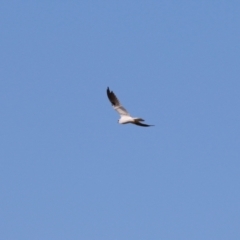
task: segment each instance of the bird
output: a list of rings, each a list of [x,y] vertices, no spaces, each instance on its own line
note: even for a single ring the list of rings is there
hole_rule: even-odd
[[[143,123],[144,119],[136,117],[132,117],[127,111],[121,104],[117,97],[116,96],[112,90],[111,92],[108,86],[107,90],[107,94],[108,98],[112,105],[115,110],[119,113],[120,117],[120,118],[118,121],[119,124],[127,124],[129,123],[137,125],[137,126],[146,127],[154,126],[155,125],[151,125]]]

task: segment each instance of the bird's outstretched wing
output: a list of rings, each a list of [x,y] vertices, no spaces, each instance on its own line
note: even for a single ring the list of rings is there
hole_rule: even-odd
[[[144,120],[140,118],[138,119],[134,119],[134,120],[133,124],[144,127],[148,127],[153,126],[155,125],[151,125],[142,123],[140,122],[144,121]]]
[[[146,127],[154,126],[155,125],[142,124],[144,123],[138,122],[134,122],[134,124],[139,126]]]
[[[113,92],[112,90],[111,92],[108,86],[107,91],[107,95],[114,109],[122,116],[130,116],[126,109],[122,106],[120,102],[116,96]]]

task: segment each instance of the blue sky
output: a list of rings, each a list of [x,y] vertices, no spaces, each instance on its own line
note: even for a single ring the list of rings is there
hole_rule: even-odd
[[[0,47],[0,102],[0,147],[0,202],[1,214],[0,219],[1,239],[10,240],[61,239],[108,240],[117,239],[213,240],[240,239],[240,149],[240,79],[240,1],[128,1],[2,1],[0,11],[1,32]],[[117,94],[123,104],[132,115],[143,118],[155,127],[143,128],[132,125],[119,125],[117,121],[119,117],[107,99],[106,90],[108,86]]]

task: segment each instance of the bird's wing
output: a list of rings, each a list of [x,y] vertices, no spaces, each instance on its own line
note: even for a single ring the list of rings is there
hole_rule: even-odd
[[[107,95],[114,109],[122,116],[122,115],[129,116],[129,113],[127,111],[121,104],[114,93],[112,92],[114,91],[110,91],[108,86],[107,91]]]
[[[134,124],[139,125],[137,126],[148,127],[153,126],[155,125],[150,125],[142,123],[140,122],[145,120],[141,119],[134,119]]]

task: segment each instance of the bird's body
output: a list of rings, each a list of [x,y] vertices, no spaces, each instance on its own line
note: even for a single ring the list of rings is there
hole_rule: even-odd
[[[134,121],[134,119],[130,116],[126,116],[124,115],[120,117],[119,122],[121,124],[133,123]]]
[[[127,111],[120,103],[115,94],[107,88],[107,95],[109,99],[112,104],[113,108],[120,114],[120,119],[117,121],[121,124],[125,124],[130,123],[140,126],[147,127],[152,126],[154,125],[150,125],[142,123],[142,121],[145,121],[141,118],[133,118]]]

